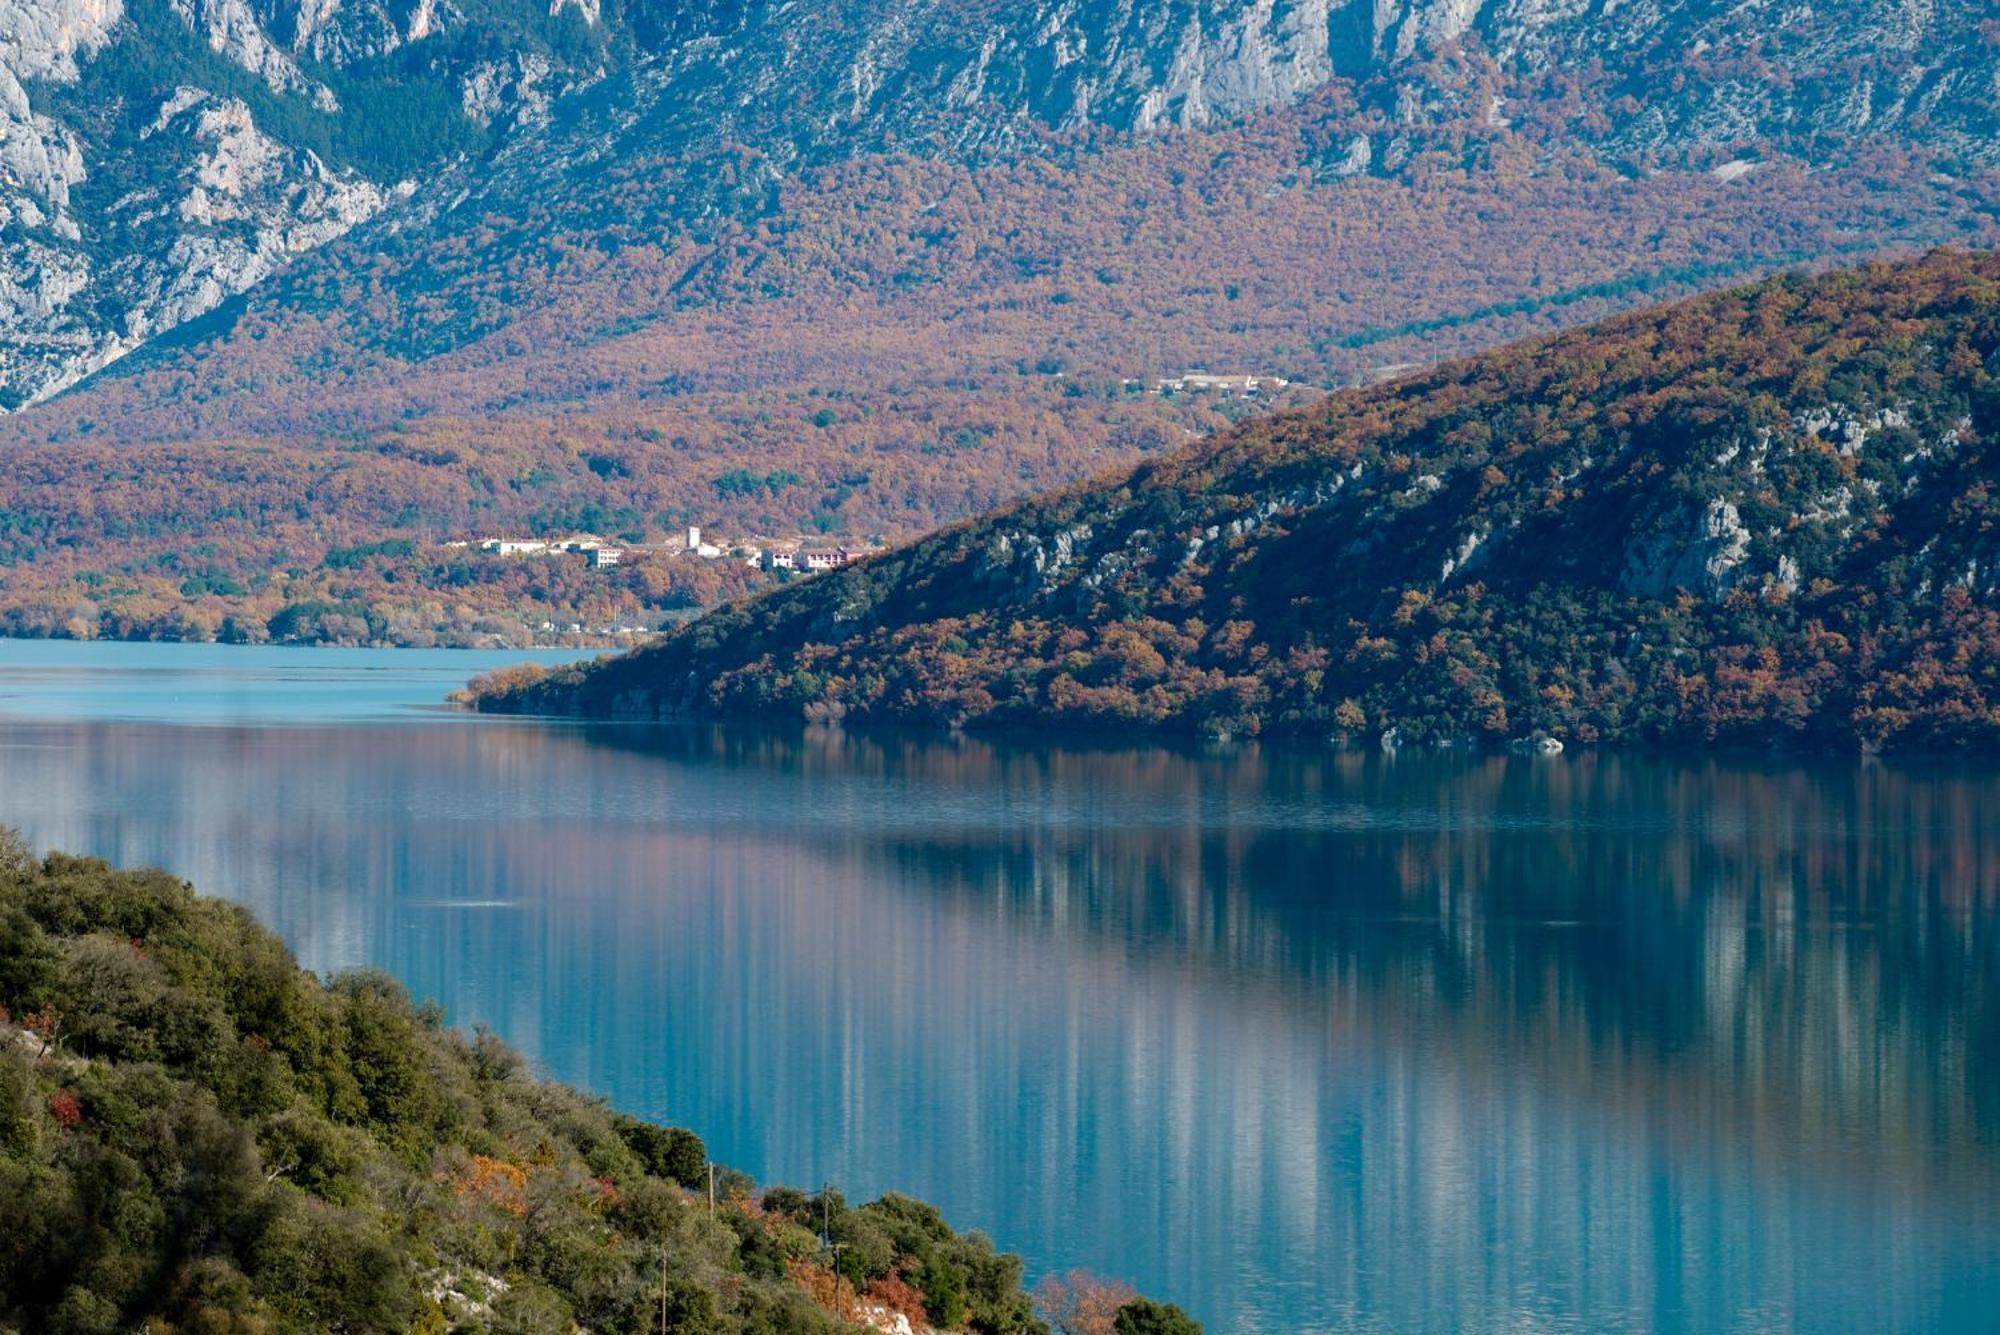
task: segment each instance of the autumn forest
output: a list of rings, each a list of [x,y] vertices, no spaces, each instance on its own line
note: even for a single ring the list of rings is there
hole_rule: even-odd
[[[690,172],[721,195],[760,179],[751,160],[610,162],[586,198],[508,198],[418,233],[361,230],[69,394],[0,424],[0,628],[15,635],[505,645],[671,621],[771,582],[742,565],[641,557],[599,572],[572,561],[481,562],[443,544],[489,536],[587,531],[624,544],[661,543],[693,523],[726,537],[786,534],[900,542],[1018,497],[1162,455],[1237,421],[1518,337],[1778,268],[1903,246],[1994,238],[1989,177],[1905,149],[1867,145],[1816,171],[1785,158],[1634,173],[1564,143],[1589,102],[1552,96],[1506,128],[1470,123],[1418,136],[1395,172],[1337,176],[1325,167],[1351,130],[1380,120],[1334,84],[1303,104],[1220,128],[1152,139],[1088,132],[1052,137],[1038,151],[965,163],[883,151],[814,169],[692,224],[683,205]],[[1280,376],[1294,386],[1258,401],[1150,392],[1153,380],[1193,369]]]

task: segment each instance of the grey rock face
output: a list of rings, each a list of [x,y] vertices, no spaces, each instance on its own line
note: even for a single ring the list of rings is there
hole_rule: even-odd
[[[0,413],[55,394],[153,337],[197,316],[409,194],[401,172],[364,160],[329,162],[300,133],[345,120],[362,134],[396,128],[354,124],[376,112],[346,109],[329,81],[354,61],[436,38],[467,22],[456,0],[179,0],[129,10],[123,0],[9,0],[0,6]],[[483,74],[467,60],[462,69],[440,41],[434,66],[440,89],[464,89],[466,133],[511,126],[547,106],[556,65],[541,50],[522,51]],[[208,77],[164,90],[149,76],[143,57],[129,86],[96,78],[95,58],[119,44],[188,54],[162,68],[207,70]],[[257,106],[226,90],[243,84],[237,70],[252,76],[264,95]]]
[[[537,52],[482,62],[465,76],[460,87],[460,104],[465,116],[482,127],[489,127],[511,115],[527,120],[537,119],[546,112],[549,102],[548,82],[553,72],[550,60]]]
[[[206,312],[288,261],[377,213],[398,193],[349,171],[333,172],[310,150],[287,146],[260,130],[244,102],[184,87],[165,97],[142,136],[148,153],[160,166],[147,186],[116,197],[109,211],[134,244],[131,253],[107,264],[95,263],[83,242],[95,219],[72,215],[67,187],[84,179],[82,156],[73,137],[55,137],[66,156],[36,160],[48,173],[0,204],[32,223],[39,208],[49,238],[0,252],[0,401],[13,406],[55,393],[155,335]],[[120,318],[97,323],[78,309],[108,289],[118,298]],[[9,136],[9,149],[25,141]]]
[[[28,228],[48,227],[59,235],[74,236],[75,224],[69,216],[69,188],[83,179],[84,169],[79,144],[65,127],[34,111],[24,85],[33,81],[74,82],[80,62],[105,45],[123,13],[119,0],[25,0],[0,7],[0,225],[17,220]]]
[[[0,65],[18,80],[42,78],[73,80],[77,77],[79,57],[86,58],[104,45],[123,13],[122,0],[33,0],[0,7]]]
[[[198,226],[176,239],[155,306],[145,314],[166,329],[211,308],[226,295],[244,289],[291,257],[325,242],[380,211],[394,194],[354,175],[332,173],[311,150],[291,149],[259,130],[242,101],[206,97],[167,107],[154,132],[182,136],[191,150],[186,192],[172,206],[179,219]],[[141,327],[132,328],[131,337],[144,338]]]
[[[1630,593],[1657,598],[1678,587],[1716,595],[1727,590],[1748,554],[1752,536],[1742,522],[1737,505],[1717,498],[1695,513],[1681,530],[1664,532],[1635,544],[1629,553],[1621,585]]]
[[[82,234],[71,209],[71,189],[85,179],[84,157],[77,137],[65,126],[33,109],[25,84],[74,82],[80,63],[105,44],[123,12],[117,0],[26,0],[0,8],[0,373],[0,407],[7,406],[9,384],[16,379],[66,374],[69,367],[89,366],[97,348],[86,332],[62,328],[61,311],[89,282],[90,266],[74,246]]]
[[[172,0],[173,11],[190,30],[205,41],[209,49],[262,79],[277,94],[304,94],[319,111],[334,111],[339,105],[326,85],[307,78],[291,54],[279,48],[266,33],[247,0]]]
[[[422,0],[394,6],[381,0],[254,0],[258,21],[297,59],[337,68],[359,60],[384,55],[457,26],[461,13],[447,0]]]

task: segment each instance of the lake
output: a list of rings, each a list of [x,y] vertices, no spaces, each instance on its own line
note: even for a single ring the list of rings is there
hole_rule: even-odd
[[[1026,1257],[1032,1273],[1081,1265],[1181,1303],[1216,1331],[1992,1330],[2000,1293],[2000,767],[1599,756],[1521,757],[1028,744],[887,735],[556,724],[439,712],[445,690],[512,655],[0,642],[0,815],[39,845],[166,867],[253,908],[316,970],[380,965],[464,1024],[489,1023],[549,1074],[701,1133],[718,1159],[772,1182],[918,1194]]]

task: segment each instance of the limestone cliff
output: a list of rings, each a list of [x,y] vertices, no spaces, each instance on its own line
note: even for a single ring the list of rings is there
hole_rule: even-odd
[[[0,412],[43,399],[251,286],[283,264],[374,215],[408,191],[420,168],[479,150],[489,132],[545,105],[556,61],[524,39],[508,72],[490,52],[494,25],[427,1],[399,15],[380,2],[340,6],[323,0],[133,0],[16,0],[0,8]],[[428,40],[434,50],[402,67],[384,65],[378,58]],[[593,56],[564,74],[584,78],[598,66]]]

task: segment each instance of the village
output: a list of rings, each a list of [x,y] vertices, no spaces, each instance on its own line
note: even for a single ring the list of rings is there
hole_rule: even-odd
[[[802,537],[782,538],[759,538],[725,542],[710,541],[699,526],[689,526],[682,542],[620,545],[593,534],[582,533],[559,538],[501,537],[445,542],[447,550],[470,551],[499,558],[576,555],[594,570],[616,567],[631,557],[664,557],[685,559],[738,561],[760,570],[811,575],[837,569],[886,549],[885,544],[873,539],[859,543],[826,544]]]
[[[1128,379],[1123,382],[1127,387],[1144,386],[1150,393],[1169,397],[1181,394],[1213,394],[1219,397],[1250,399],[1287,388],[1292,382],[1283,377],[1254,374],[1214,374],[1198,371],[1191,371],[1181,375],[1144,381]]]

